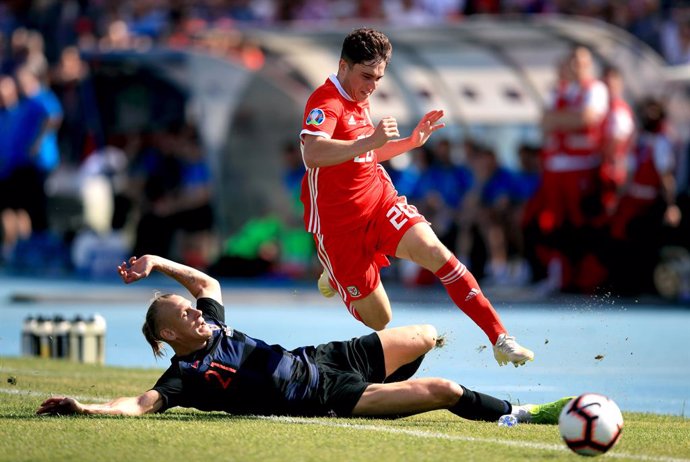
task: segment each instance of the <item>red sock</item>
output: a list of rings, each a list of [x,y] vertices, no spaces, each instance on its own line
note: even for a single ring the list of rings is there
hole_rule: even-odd
[[[440,279],[454,303],[482,329],[491,341],[492,345],[496,343],[498,336],[506,331],[490,302],[482,293],[476,280],[470,272],[454,255],[434,274]]]

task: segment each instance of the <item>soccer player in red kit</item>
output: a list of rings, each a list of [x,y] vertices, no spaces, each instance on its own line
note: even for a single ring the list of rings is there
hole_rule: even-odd
[[[388,265],[387,255],[408,259],[431,271],[440,279],[454,303],[484,331],[494,346],[494,355],[500,366],[511,362],[517,367],[534,358],[533,352],[521,346],[507,332],[501,321],[471,273],[439,240],[424,217],[403,196],[399,196],[385,170],[379,163],[423,145],[435,131],[443,127],[443,111],[435,110],[425,114],[409,136],[401,139],[395,117],[385,117],[375,125],[370,116],[369,96],[375,91],[391,57],[392,47],[387,37],[380,32],[369,29],[356,29],[344,39],[337,74],[331,75],[310,97],[306,105],[301,136],[303,159],[307,168],[302,185],[305,227],[313,234],[324,272],[319,280],[319,288],[326,297],[338,293],[353,316],[375,330],[382,330],[392,318],[390,303],[380,278],[380,269]]]
[[[556,216],[556,222],[560,227],[566,222],[578,229],[590,225],[598,212],[588,211],[584,205],[588,201],[595,203],[598,198],[599,172],[602,161],[601,146],[604,129],[603,123],[609,108],[609,96],[606,84],[595,78],[593,58],[590,50],[582,46],[577,46],[572,51],[569,58],[573,81],[566,90],[562,103],[552,108],[544,115],[543,126],[544,131],[556,139],[557,143],[552,152],[545,160],[544,169],[546,174],[554,174],[557,178],[547,196],[547,206]]]

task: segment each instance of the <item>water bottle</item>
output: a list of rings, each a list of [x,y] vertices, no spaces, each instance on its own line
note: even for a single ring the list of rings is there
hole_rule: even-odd
[[[69,354],[70,360],[78,362],[84,362],[84,337],[86,329],[86,324],[81,316],[77,315],[72,322],[69,335]]]
[[[516,417],[513,415],[510,414],[506,415],[502,415],[498,420],[498,426],[501,427],[514,427],[518,425],[518,421]]]
[[[53,344],[52,357],[57,358],[69,358],[69,334],[71,326],[70,322],[59,315],[56,315],[53,320]]]
[[[36,333],[39,340],[39,346],[38,355],[42,358],[49,358],[52,356],[53,342],[53,324],[52,320],[39,316],[36,321],[37,325]]]
[[[24,321],[22,328],[22,354],[28,356],[38,356],[39,352],[39,347],[37,333],[37,328],[38,324],[36,319],[32,316],[28,316]]]
[[[96,363],[101,365],[105,364],[105,343],[106,325],[106,321],[104,317],[96,313],[93,318],[93,323],[92,327],[96,338]]]

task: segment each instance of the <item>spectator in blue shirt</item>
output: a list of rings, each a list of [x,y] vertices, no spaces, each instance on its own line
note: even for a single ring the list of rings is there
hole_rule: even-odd
[[[60,159],[57,138],[57,132],[62,122],[63,114],[62,107],[57,97],[49,88],[42,84],[38,76],[26,66],[24,66],[17,71],[17,79],[22,93],[25,99],[36,103],[42,107],[46,115],[40,127],[36,142],[36,155],[34,162],[42,173],[47,174],[54,170],[59,165]]]
[[[428,168],[420,172],[419,178],[410,195],[422,214],[430,220],[433,228],[441,241],[451,250],[455,249],[458,232],[457,221],[457,216],[466,193],[470,190],[472,183],[472,174],[467,167],[454,163],[452,156],[452,146],[449,140],[443,138],[432,148],[423,154],[427,158]]]
[[[27,238],[36,230],[42,231],[47,228],[45,196],[41,176],[33,162],[39,138],[40,128],[46,116],[45,110],[36,102],[25,99],[20,99],[15,80],[9,76],[0,76],[0,151],[0,210],[2,219],[3,239],[3,256],[8,257],[18,240]]]
[[[521,194],[515,172],[499,164],[496,154],[490,147],[478,146],[471,153],[468,159],[474,175],[474,187],[464,204],[464,220],[467,230],[464,235],[472,242],[467,247],[478,246],[478,240],[482,241],[487,253],[488,267],[485,273],[490,278],[488,283],[512,283],[509,258],[516,246],[515,240],[518,235],[515,225],[517,205],[521,200]],[[477,267],[474,271],[481,273]]]

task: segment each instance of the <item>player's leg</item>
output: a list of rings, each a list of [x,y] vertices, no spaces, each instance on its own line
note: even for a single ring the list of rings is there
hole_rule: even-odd
[[[363,323],[374,330],[379,331],[385,328],[392,318],[392,311],[390,302],[384,288],[383,284],[379,282],[379,284],[376,289],[364,298],[356,300],[352,300],[349,304],[348,308],[354,316],[359,318]]]
[[[399,242],[396,252],[397,257],[411,260],[431,271],[440,279],[454,303],[476,323],[486,334],[494,346],[494,353],[497,360],[501,365],[511,362],[516,366],[533,359],[533,352],[518,345],[513,338],[508,336],[505,328],[489,300],[484,296],[477,281],[471,273],[438,239],[428,223],[419,222],[407,230]]]
[[[385,328],[392,318],[392,311],[390,303],[383,284],[379,281],[378,286],[368,295],[360,299],[354,300],[343,300],[352,315],[366,325],[377,331]],[[330,282],[327,270],[324,270],[318,281],[318,287],[323,296],[330,297],[336,294],[335,290]]]
[[[507,401],[470,390],[452,381],[439,378],[419,378],[396,383],[378,384],[372,384],[367,387],[353,410],[353,415],[388,416],[405,416],[440,409],[446,409],[461,417],[471,420],[495,421],[504,414],[510,414],[513,410],[513,406]]]
[[[354,317],[373,329],[378,330],[385,328],[392,318],[391,306],[380,277],[380,269],[390,263],[384,255],[372,251],[367,242],[374,237],[367,235],[365,229],[358,229],[346,234],[334,236],[314,235],[317,248],[317,255],[324,269],[324,273],[319,280],[319,288],[323,295],[327,295],[326,286],[339,294],[348,310]]]
[[[530,404],[522,405],[513,405],[508,401],[468,389],[452,381],[439,378],[420,378],[395,383],[369,384],[352,411],[352,415],[363,416],[406,416],[439,409],[447,409],[460,417],[470,420],[491,421],[496,422],[501,415],[513,414],[519,422],[542,424],[557,424],[560,413],[572,397],[562,398],[556,401],[539,405]]]
[[[417,223],[404,234],[398,245],[396,252],[397,257],[411,260],[432,272],[439,278],[455,303],[461,309],[484,331],[493,344],[506,330],[489,301],[482,295],[479,285],[468,269],[442,244],[428,224],[424,223]]]
[[[415,325],[388,329],[377,332],[383,352],[386,378],[390,376],[405,366],[411,365],[415,364],[414,370],[410,371],[406,378],[414,374],[424,355],[436,346],[437,338],[438,334],[434,326],[426,324],[427,325]]]
[[[383,416],[388,415],[410,415],[440,409],[449,408],[457,402],[462,394],[460,386],[448,380],[435,378],[421,378],[408,380],[401,382],[368,385],[352,411],[353,415]]]

